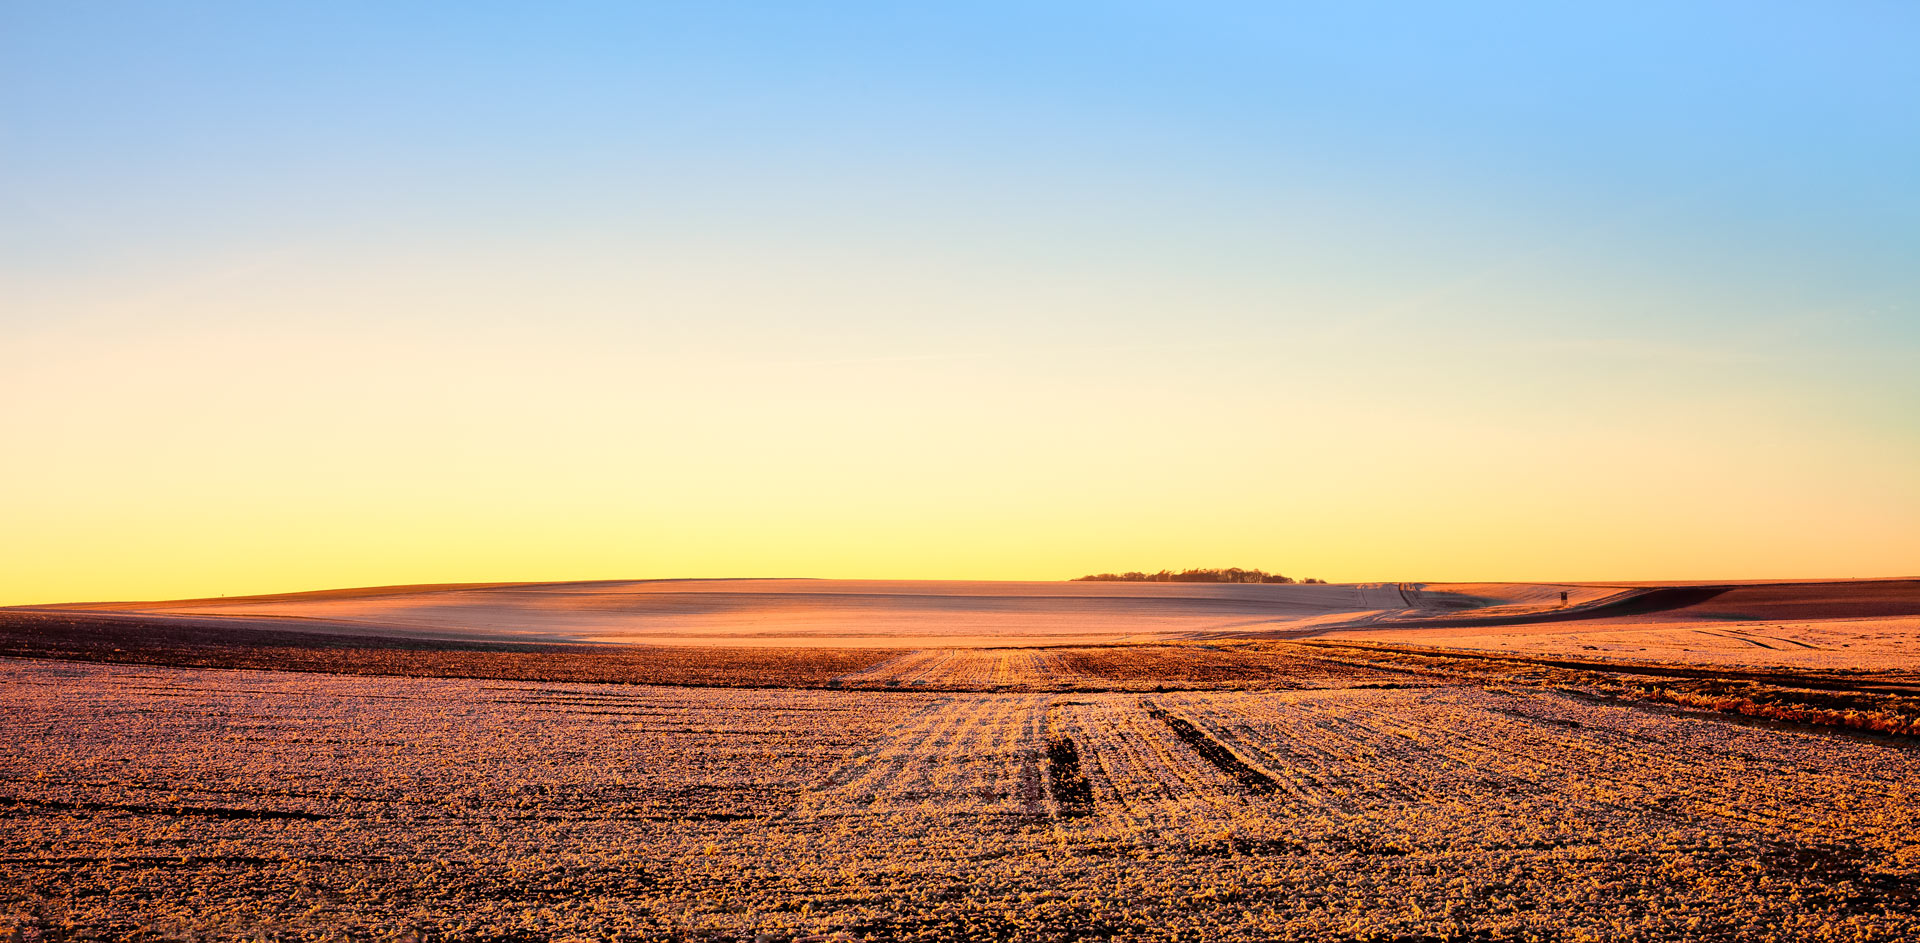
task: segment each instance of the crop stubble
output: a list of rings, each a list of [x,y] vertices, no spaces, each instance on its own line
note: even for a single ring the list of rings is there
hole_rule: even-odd
[[[1081,935],[1177,939],[1899,939],[1920,932],[1915,753],[1900,745],[1672,715],[1546,690],[1463,684],[1152,693],[740,690],[226,671],[0,660],[0,717],[12,748],[0,756],[0,825],[9,839],[0,867],[6,919],[47,939],[411,932],[427,938],[769,938],[1063,939]]]

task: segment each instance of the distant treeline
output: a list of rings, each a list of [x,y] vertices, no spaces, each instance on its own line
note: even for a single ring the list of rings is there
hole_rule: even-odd
[[[1310,578],[1298,580],[1279,574],[1272,574],[1256,569],[1227,568],[1223,569],[1190,569],[1179,571],[1162,570],[1155,573],[1132,571],[1124,573],[1103,573],[1078,577],[1074,581],[1167,582],[1255,583],[1304,584],[1324,584],[1326,580]]]

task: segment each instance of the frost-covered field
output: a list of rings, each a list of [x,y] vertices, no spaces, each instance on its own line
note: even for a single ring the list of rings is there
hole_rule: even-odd
[[[1648,623],[1595,621],[1523,626],[1490,630],[1385,630],[1326,633],[1328,639],[1436,645],[1449,648],[1538,657],[1606,657],[1625,661],[1676,662],[1701,666],[1830,670],[1920,670],[1920,617],[1900,617],[1796,621],[1718,621]]]
[[[1589,939],[1896,940],[1920,935],[1920,780],[1913,751],[1894,742],[1744,725],[1555,693],[1457,685],[1250,692],[1000,693],[691,689],[202,670],[0,660],[1,921],[27,939],[99,938],[794,939]]]

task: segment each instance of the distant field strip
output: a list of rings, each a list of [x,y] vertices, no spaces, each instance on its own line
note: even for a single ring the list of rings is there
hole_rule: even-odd
[[[866,687],[923,687],[935,689],[981,690],[1049,687],[1069,679],[1071,675],[1054,652],[1043,649],[957,649],[911,650],[859,671],[842,675],[834,680],[843,685]]]

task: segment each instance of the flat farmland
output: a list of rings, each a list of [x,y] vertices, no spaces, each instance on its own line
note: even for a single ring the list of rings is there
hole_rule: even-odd
[[[709,606],[698,599],[591,600],[606,584],[511,592],[485,619],[441,633],[344,618],[335,601],[392,614],[445,603],[442,588],[320,594],[255,602],[97,605],[0,609],[0,932],[20,940],[1359,940],[1363,941],[1908,940],[1920,934],[1920,675],[1909,661],[1916,583],[1805,588],[1483,584],[1142,590],[1147,621],[1184,611],[1182,631],[1122,643],[1087,614],[1131,597],[1077,587],[1056,599],[1035,584],[878,585],[770,588],[770,626],[792,631],[793,609],[866,611],[864,644],[825,635],[686,640],[666,611],[677,606],[711,628]],[[595,623],[610,639],[635,617],[664,645],[559,638],[545,596],[624,615]],[[1688,638],[1799,640],[1746,657],[1686,658]],[[740,587],[712,604],[744,627],[754,618]],[[990,611],[1004,632],[985,642],[962,631]],[[907,613],[931,620],[895,637],[870,634]],[[1845,641],[1872,632],[1888,638],[1856,659]],[[1190,632],[1204,618],[1238,620],[1262,612],[1253,624]],[[1789,618],[1812,629],[1796,634],[1755,627]],[[268,612],[318,601],[330,616]],[[493,592],[459,588],[459,607]]]
[[[0,663],[0,720],[12,734],[0,764],[5,916],[25,939],[318,939],[369,936],[429,939],[1564,939],[1893,940],[1920,933],[1920,778],[1908,745],[1637,708],[1556,691],[1468,684],[1263,691],[1028,693],[715,689],[346,676],[8,660]]]

